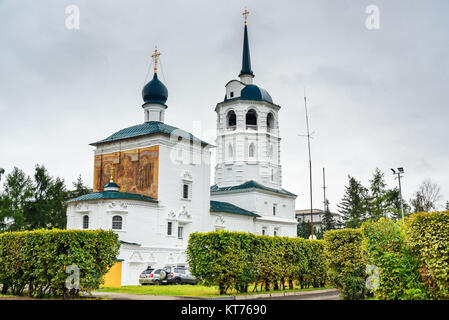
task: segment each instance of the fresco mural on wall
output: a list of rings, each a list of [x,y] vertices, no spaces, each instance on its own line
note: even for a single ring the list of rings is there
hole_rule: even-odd
[[[103,191],[104,185],[108,183],[113,172],[114,172],[114,182],[118,184],[121,192],[137,193],[157,199],[158,175],[158,163],[159,149],[157,145],[149,148],[138,149],[101,155],[96,155],[94,161],[94,192]]]

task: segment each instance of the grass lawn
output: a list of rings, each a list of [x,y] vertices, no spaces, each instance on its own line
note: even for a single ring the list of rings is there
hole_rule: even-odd
[[[220,296],[218,286],[209,287],[201,285],[147,285],[145,286],[138,285],[134,286],[123,286],[120,288],[102,288],[94,291],[101,292],[111,292],[135,294],[148,295],[159,295],[182,296],[188,296],[193,297],[197,296],[206,297],[213,297]],[[306,291],[324,289],[328,289],[332,287],[299,289],[299,287],[292,290],[288,290],[268,291],[272,292]],[[255,286],[250,286],[247,293],[241,293],[244,294],[254,294],[267,293],[267,291],[252,292]],[[233,290],[229,290],[227,295],[235,295],[240,294]]]

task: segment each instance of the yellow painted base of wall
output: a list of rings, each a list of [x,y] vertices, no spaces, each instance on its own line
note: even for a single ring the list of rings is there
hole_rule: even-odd
[[[102,287],[121,287],[122,264],[122,261],[117,261],[109,270],[105,276],[104,279],[104,284],[100,286]]]

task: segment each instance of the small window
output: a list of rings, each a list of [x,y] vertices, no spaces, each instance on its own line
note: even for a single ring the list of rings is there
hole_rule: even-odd
[[[179,226],[178,229],[178,238],[181,239],[183,238],[183,226]]]
[[[277,236],[277,230],[274,230],[274,236]]]
[[[230,97],[233,98],[234,96],[234,92],[230,92]]]
[[[172,235],[172,222],[168,222],[167,225],[167,235]]]
[[[273,205],[273,216],[277,215],[276,214],[276,205]]]
[[[262,235],[266,235],[266,228],[262,228]]]
[[[88,215],[84,215],[83,218],[83,229],[88,229],[89,227],[89,217]]]
[[[121,216],[114,216],[112,219],[112,229],[117,230],[121,230],[122,228],[122,222],[123,220]]]
[[[185,199],[189,199],[189,185],[187,184],[183,184],[183,198]]]

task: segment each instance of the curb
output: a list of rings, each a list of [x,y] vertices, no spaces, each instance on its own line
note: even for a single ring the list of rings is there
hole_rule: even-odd
[[[204,300],[250,300],[262,298],[278,297],[289,296],[304,296],[317,294],[322,293],[328,293],[333,292],[338,293],[338,289],[324,289],[320,290],[301,291],[291,292],[276,292],[260,294],[239,295],[233,296],[211,297],[183,297],[192,299],[194,298]]]

